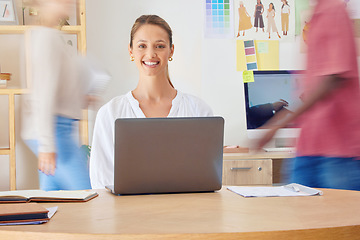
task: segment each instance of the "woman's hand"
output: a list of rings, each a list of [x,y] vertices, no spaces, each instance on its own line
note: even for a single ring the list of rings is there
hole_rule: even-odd
[[[279,101],[273,103],[273,107],[276,112],[281,111],[279,110],[283,109],[283,107],[288,107],[289,103],[285,100],[284,99],[280,99]]]
[[[40,152],[38,158],[38,168],[39,170],[47,175],[53,175],[55,174],[56,164],[56,153],[54,152],[47,153],[45,152]]]

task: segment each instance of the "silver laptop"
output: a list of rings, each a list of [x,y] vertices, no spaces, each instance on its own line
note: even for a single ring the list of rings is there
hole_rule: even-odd
[[[115,122],[115,141],[114,186],[107,186],[113,193],[118,195],[133,194],[172,193],[197,192],[206,192],[219,190],[222,185],[223,147],[224,119],[221,117],[198,117],[194,118],[137,118],[117,119]]]

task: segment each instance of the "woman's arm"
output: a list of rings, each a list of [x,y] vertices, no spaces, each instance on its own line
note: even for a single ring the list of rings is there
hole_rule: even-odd
[[[105,104],[98,112],[96,118],[93,134],[93,137],[91,146],[90,163],[90,175],[91,185],[93,189],[103,188],[107,185],[113,185],[114,159],[114,120],[112,115]]]
[[[35,121],[35,125],[37,136],[39,144],[38,153],[38,169],[48,175],[55,175],[56,159],[55,132],[55,113],[54,111],[57,99],[57,90],[61,80],[60,76],[63,50],[59,44],[59,36],[53,30],[49,30],[36,30],[31,32],[31,54],[33,79],[31,85],[31,92],[34,103],[33,110],[33,114]]]

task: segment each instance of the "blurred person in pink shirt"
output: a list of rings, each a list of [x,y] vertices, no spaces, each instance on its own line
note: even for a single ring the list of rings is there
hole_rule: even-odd
[[[292,162],[291,181],[313,187],[360,190],[360,100],[359,77],[354,32],[352,21],[349,17],[342,0],[317,0],[313,15],[310,24],[310,29],[308,35],[308,48],[306,76],[304,80],[304,103],[297,111],[284,121],[276,125],[266,126],[270,129],[258,143],[258,148],[262,148],[274,135],[277,130],[292,122],[300,116],[301,132],[297,145],[297,152],[296,157]]]

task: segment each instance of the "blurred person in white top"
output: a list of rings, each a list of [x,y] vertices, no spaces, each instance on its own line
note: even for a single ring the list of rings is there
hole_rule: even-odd
[[[142,15],[135,21],[130,34],[130,43],[128,48],[131,61],[134,61],[139,71],[139,79],[137,87],[133,90],[124,95],[116,97],[102,107],[99,111],[97,115],[94,129],[90,160],[90,172],[91,186],[96,189],[103,188],[108,185],[114,185],[114,123],[117,118],[141,118],[164,117],[204,117],[213,115],[211,108],[203,101],[199,98],[182,92],[174,88],[170,80],[168,72],[168,62],[172,61],[172,57],[174,52],[174,46],[172,42],[172,30],[165,20],[155,15]],[[141,152],[141,145],[139,149]]]
[[[44,190],[67,190],[90,189],[90,184],[86,153],[81,151],[75,138],[77,122],[81,117],[81,110],[87,107],[90,99],[95,99],[96,95],[105,84],[109,77],[104,73],[99,72],[92,66],[92,62],[77,54],[70,46],[66,44],[61,32],[57,29],[61,19],[65,19],[75,6],[75,0],[34,0],[30,3],[39,10],[40,26],[36,26],[27,32],[26,53],[29,60],[30,78],[29,84],[30,92],[23,102],[23,113],[22,136],[25,142],[38,157],[38,163],[40,188]]]

